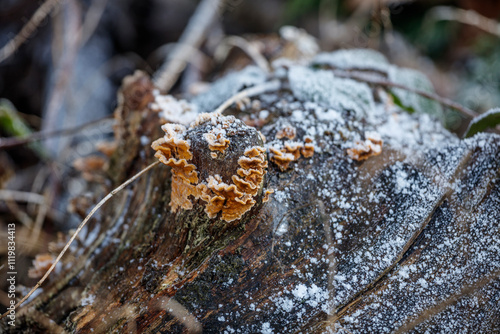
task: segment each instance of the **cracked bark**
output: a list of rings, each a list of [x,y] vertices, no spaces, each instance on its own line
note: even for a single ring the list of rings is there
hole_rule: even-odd
[[[199,202],[192,210],[173,213],[169,210],[170,192],[170,168],[162,165],[154,169],[108,203],[94,222],[99,227],[99,236],[85,248],[70,268],[53,278],[36,298],[22,308],[20,330],[33,333],[62,330],[78,333],[96,332],[119,333],[126,331],[176,333],[187,332],[190,326],[160,305],[159,300],[172,298],[194,315],[206,333],[217,333],[228,327],[250,333],[260,331],[265,322],[276,332],[298,332],[321,333],[336,323],[354,334],[373,331],[375,318],[393,331],[426,311],[420,305],[434,305],[495,270],[474,258],[481,239],[474,234],[498,236],[498,224],[482,224],[478,217],[486,214],[492,223],[500,221],[499,200],[500,140],[498,136],[484,136],[485,146],[478,140],[460,144],[456,149],[424,152],[415,159],[409,159],[406,153],[387,147],[380,155],[361,162],[354,162],[344,153],[319,136],[315,139],[322,151],[310,159],[301,159],[285,173],[271,163],[264,186],[285,194],[263,204],[261,200],[239,220],[228,223],[216,218],[209,220]],[[157,114],[150,112],[141,104],[126,98],[137,94],[126,94],[116,131],[118,146],[107,171],[112,189],[153,161],[154,151],[138,139],[143,136],[154,139],[162,135]],[[495,278],[488,283],[418,325],[416,332],[443,330],[452,325],[492,333],[499,328],[499,280]],[[328,290],[329,262],[316,259],[328,259],[331,245],[338,249],[336,274],[346,279],[335,281],[334,291],[329,291],[330,297],[339,301],[330,312],[325,312],[328,298],[319,298],[317,304],[306,298],[287,312],[277,299],[286,297],[299,283]],[[420,296],[394,284],[392,277],[401,275],[401,268],[412,265],[426,269],[413,272],[408,281],[414,282],[436,276],[452,267],[465,268],[440,286],[433,283]],[[342,221],[342,244],[329,245],[327,235],[335,220],[345,217],[341,212],[356,212],[356,208],[345,209],[338,198],[351,196],[366,208],[357,217],[371,224]],[[395,192],[396,173],[406,172],[411,183],[424,185],[413,192],[429,189],[433,195],[414,201],[412,195]],[[273,99],[262,100],[260,110],[273,110],[273,105],[286,98],[295,99],[284,89]],[[388,244],[387,257],[359,262],[356,257],[367,252],[383,253]],[[321,189],[335,173],[337,182],[330,193],[307,191],[303,189]],[[457,242],[441,251],[442,243],[455,233]],[[384,194],[383,199],[377,203],[369,200],[369,193]],[[459,160],[451,169],[442,162],[453,157]],[[139,96],[147,99],[151,86],[145,85]],[[273,136],[273,130],[264,131],[265,136]],[[377,305],[369,313],[365,306]],[[427,304],[419,300],[423,296],[429,299]],[[461,184],[461,192],[451,184]],[[285,225],[286,233],[278,232]],[[304,135],[299,127],[298,136]]]

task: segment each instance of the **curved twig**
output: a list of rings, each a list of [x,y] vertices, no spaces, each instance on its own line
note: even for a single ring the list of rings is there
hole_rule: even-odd
[[[254,61],[256,65],[266,72],[271,72],[271,66],[267,60],[259,51],[255,46],[251,44],[245,39],[241,37],[237,36],[227,36],[223,41],[216,49],[214,53],[214,57],[219,61],[224,60],[228,55],[231,48],[236,47],[240,48],[246,55]]]
[[[472,10],[468,10],[446,6],[438,6],[431,9],[427,14],[424,20],[424,25],[432,20],[437,21],[455,21],[476,27],[495,36],[500,37],[500,23],[494,20],[484,16]]]
[[[346,78],[387,87],[398,88],[417,94],[429,99],[434,100],[445,106],[458,111],[464,115],[471,118],[478,116],[478,113],[464,106],[449,99],[440,96],[436,94],[427,92],[422,90],[412,88],[398,83],[392,82],[388,80],[376,77],[372,77],[358,73],[349,72],[341,70],[334,70],[333,72],[337,77]]]
[[[247,89],[243,90],[232,96],[219,106],[213,113],[216,114],[222,114],[223,111],[229,107],[234,103],[246,97],[250,97],[261,94],[266,92],[280,90],[281,84],[279,80],[272,80],[274,81],[267,82],[263,84],[251,87]]]

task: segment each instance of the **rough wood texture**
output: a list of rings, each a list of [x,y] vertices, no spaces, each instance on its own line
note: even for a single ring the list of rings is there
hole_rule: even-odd
[[[500,153],[499,136],[484,134],[462,142],[438,127],[441,136],[436,141],[450,141],[448,145],[427,145],[434,134],[423,124],[415,130],[421,140],[412,145],[400,146],[388,134],[381,154],[359,162],[348,157],[346,147],[365,137],[365,128],[379,129],[351,109],[337,113],[342,119],[327,116],[332,107],[321,107],[316,94],[309,99],[297,96],[297,88],[287,89],[257,97],[259,104],[243,112],[234,108],[228,111],[256,126],[267,139],[267,145],[281,145],[289,138],[277,139],[276,134],[285,127],[295,127],[297,141],[309,136],[314,140],[315,154],[309,159],[301,157],[284,172],[270,162],[264,186],[275,190],[269,202],[263,203],[260,196],[256,205],[240,219],[230,223],[207,217],[200,202],[191,210],[171,213],[168,204],[170,200],[170,167],[157,167],[105,206],[97,219],[96,233],[88,233],[80,248],[77,260],[45,286],[42,293],[24,307],[23,328],[32,333],[47,332],[47,317],[70,333],[119,333],[123,332],[184,333],[189,326],[162,302],[171,297],[189,311],[203,327],[203,333],[291,333],[295,332],[318,333],[336,329],[339,333],[379,333],[396,331],[427,312],[426,320],[413,328],[413,332],[496,332],[500,331],[499,290]],[[111,160],[109,175],[114,187],[153,161],[153,150],[138,139],[143,136],[153,140],[162,135],[158,115],[145,109],[141,111],[129,109],[126,94],[120,113],[122,119],[117,129],[118,148]],[[262,110],[269,111],[269,117],[257,117]],[[145,89],[140,98],[151,96]],[[398,117],[419,118],[401,113]]]

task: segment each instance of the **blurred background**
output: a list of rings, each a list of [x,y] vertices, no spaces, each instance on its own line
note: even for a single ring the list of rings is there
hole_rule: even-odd
[[[0,0],[0,47],[4,46],[17,35],[35,13],[43,18],[38,25],[26,27],[33,32],[11,55],[4,48],[0,54],[0,137],[23,137],[39,131],[51,131],[80,125],[93,120],[102,120],[75,132],[71,137],[55,137],[47,141],[0,149],[0,246],[7,240],[6,225],[15,221],[17,228],[17,272],[27,273],[36,255],[48,253],[50,242],[54,251],[62,238],[58,233],[75,227],[84,210],[103,195],[89,187],[89,182],[107,182],[95,175],[85,175],[75,161],[95,151],[96,144],[112,137],[112,122],[109,118],[117,104],[116,94],[122,79],[138,68],[152,74],[158,69],[181,35],[199,2],[192,0],[50,0],[45,2],[26,0]],[[188,93],[195,83],[213,80],[226,70],[213,57],[217,45],[228,35],[237,35],[255,41],[276,36],[283,25],[292,25],[305,29],[325,51],[346,48],[370,48],[382,52],[394,64],[417,69],[429,76],[438,94],[460,103],[479,113],[500,105],[500,0],[459,0],[451,1],[429,0],[224,0],[222,12],[207,34],[207,38],[195,60],[187,68],[171,93]],[[0,311],[9,301],[5,293],[6,247],[0,247]],[[41,257],[30,275],[20,275],[18,285],[32,286],[47,266]],[[443,122],[450,131],[461,132],[466,125],[464,118],[455,112],[448,112]]]

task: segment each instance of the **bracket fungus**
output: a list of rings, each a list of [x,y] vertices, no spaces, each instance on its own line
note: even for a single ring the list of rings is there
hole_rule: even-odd
[[[156,152],[155,156],[164,164],[172,167],[172,189],[170,207],[174,213],[180,208],[187,210],[192,209],[196,199],[205,206],[205,212],[210,218],[214,218],[220,213],[223,220],[229,222],[240,218],[257,203],[257,197],[261,192],[267,165],[265,150],[260,133],[254,128],[246,125],[235,117],[204,113],[199,115],[189,128],[179,124],[166,124],[162,126],[165,136],[152,143],[152,147]]]
[[[284,147],[275,146],[269,147],[270,155],[270,160],[274,163],[279,167],[281,171],[285,171],[289,166],[290,162],[296,161],[302,156],[306,158],[312,157],[314,153],[314,145],[312,144],[313,140],[309,137],[304,137],[304,143],[291,141],[285,142],[281,145]]]
[[[277,132],[276,137],[278,139],[287,138],[291,140],[295,139],[296,135],[296,128],[290,125],[287,125],[282,128]]]
[[[347,153],[351,159],[359,161],[365,160],[372,156],[378,155],[382,152],[382,148],[383,142],[378,133],[372,132],[367,132],[365,135],[366,140],[362,141],[357,141],[352,148],[347,149]]]

